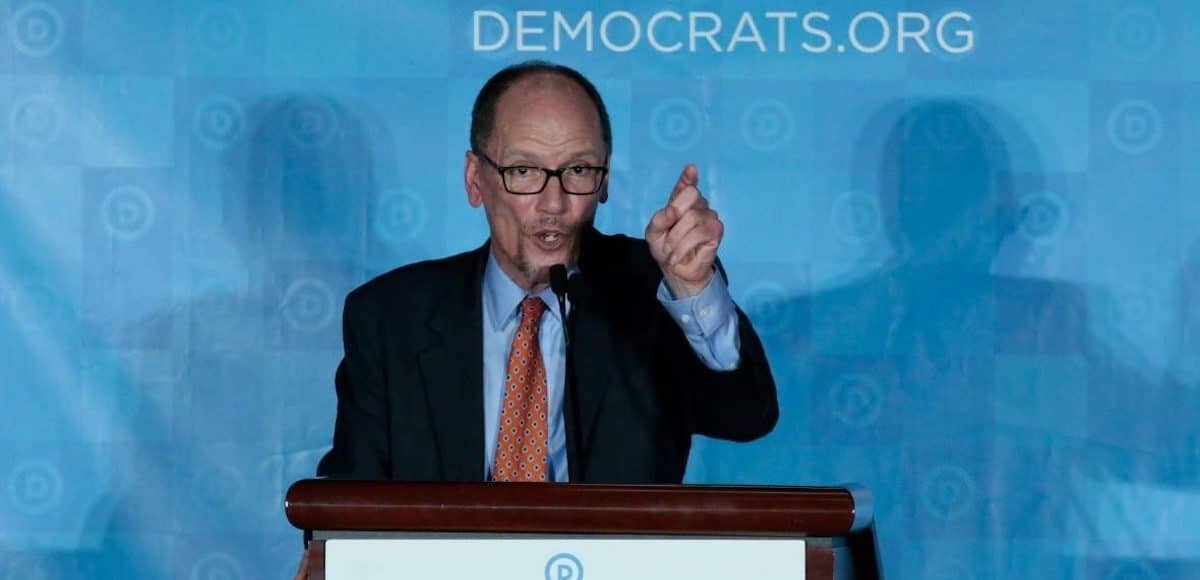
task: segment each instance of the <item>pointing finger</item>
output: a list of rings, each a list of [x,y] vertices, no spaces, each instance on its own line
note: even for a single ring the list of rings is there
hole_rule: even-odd
[[[683,169],[672,190],[670,199],[674,199],[683,189],[689,186],[698,186],[698,169],[696,165],[689,163]]]
[[[693,186],[687,186],[670,200],[669,205],[676,208],[681,214],[692,209],[707,209],[708,205],[707,202],[697,188]]]

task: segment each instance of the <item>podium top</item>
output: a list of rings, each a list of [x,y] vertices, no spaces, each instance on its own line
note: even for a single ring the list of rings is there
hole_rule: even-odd
[[[422,483],[332,480],[302,480],[290,486],[285,505],[288,520],[298,529],[332,531],[456,532],[473,533],[584,533],[686,535],[736,535],[806,537],[844,536],[871,523],[870,502],[861,492],[843,488],[669,485],[621,485],[517,483]]]

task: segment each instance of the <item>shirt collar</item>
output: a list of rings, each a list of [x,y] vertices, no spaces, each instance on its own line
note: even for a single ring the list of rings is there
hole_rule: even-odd
[[[493,252],[489,249],[487,262],[485,268],[483,290],[485,303],[491,314],[492,331],[501,331],[511,319],[518,314],[517,308],[528,293],[514,282],[500,267]],[[559,317],[557,297],[548,286],[536,294],[547,306],[546,312],[557,319]],[[570,271],[575,272],[578,268],[572,267]]]

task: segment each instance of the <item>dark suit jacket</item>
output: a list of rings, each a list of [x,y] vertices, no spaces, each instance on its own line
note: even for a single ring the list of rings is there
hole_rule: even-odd
[[[743,441],[763,436],[775,426],[778,414],[776,388],[761,344],[744,313],[737,311],[740,339],[740,366],[732,372],[710,371],[693,351],[679,328],[655,297],[661,273],[643,240],[588,231],[582,240],[579,285],[571,299],[575,387],[567,390],[564,407],[570,481],[578,482],[633,483],[679,483],[684,475],[692,434]],[[348,294],[343,315],[345,356],[336,373],[338,405],[333,448],[321,461],[317,474],[338,477],[416,481],[482,481],[484,449],[482,319],[481,298],[483,274],[489,248],[486,243],[475,251],[401,267],[372,280]]]

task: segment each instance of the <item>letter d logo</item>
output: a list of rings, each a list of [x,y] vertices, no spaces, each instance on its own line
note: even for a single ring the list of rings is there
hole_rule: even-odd
[[[572,554],[564,552],[555,555],[549,559],[546,565],[544,574],[545,580],[583,580],[584,574],[583,567],[580,560]]]

